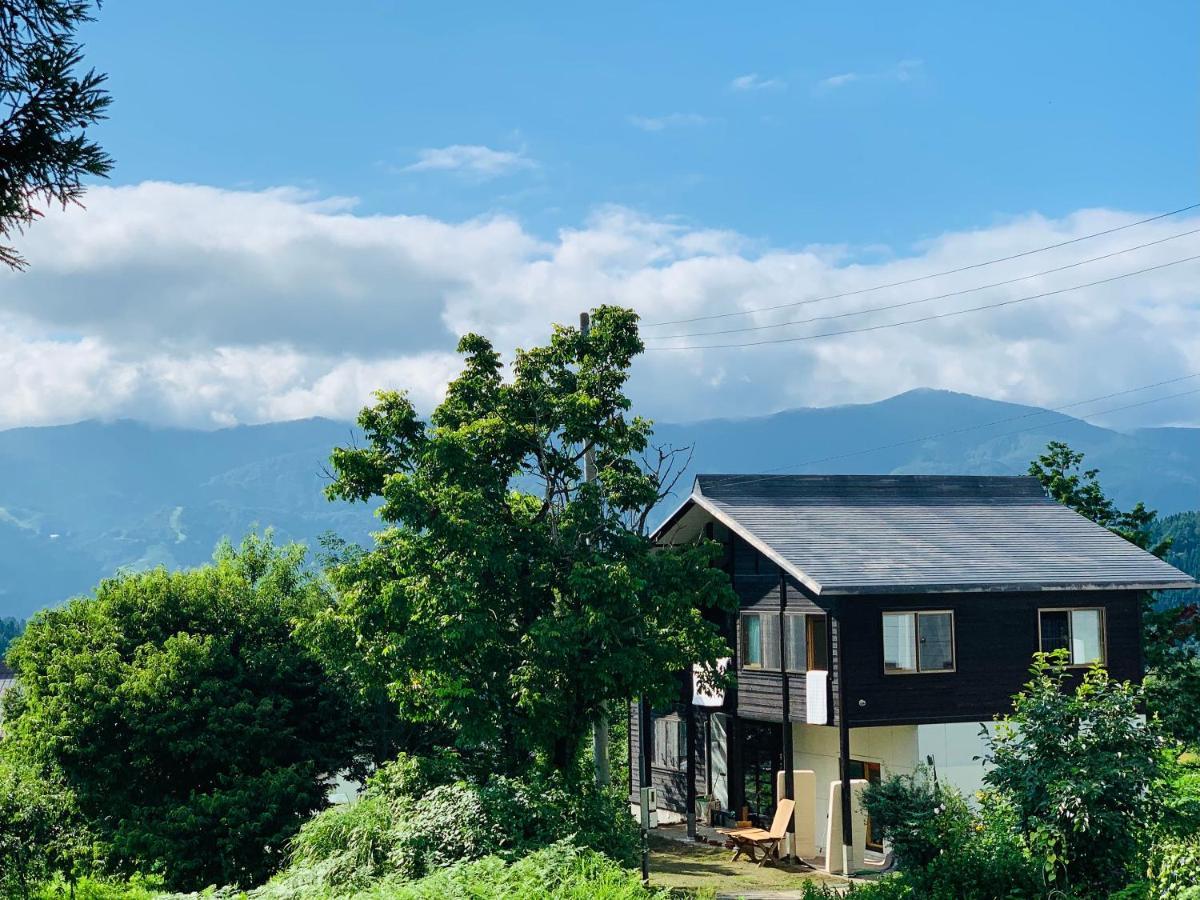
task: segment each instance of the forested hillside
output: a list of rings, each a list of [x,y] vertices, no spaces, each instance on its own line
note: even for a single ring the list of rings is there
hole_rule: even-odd
[[[1164,517],[1158,524],[1158,536],[1172,538],[1172,546],[1166,557],[1167,561],[1184,571],[1194,576],[1200,577],[1200,512],[1192,511],[1179,513]],[[1200,603],[1200,589],[1183,592],[1173,592],[1171,599],[1176,602]]]

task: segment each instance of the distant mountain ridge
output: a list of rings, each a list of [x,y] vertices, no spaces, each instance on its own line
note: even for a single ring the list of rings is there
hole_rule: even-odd
[[[315,544],[321,534],[332,531],[351,541],[366,542],[379,524],[367,507],[325,501],[325,466],[331,449],[356,437],[352,425],[323,418],[210,431],[162,428],[126,421],[0,430],[0,616],[21,616],[85,591],[120,567],[191,566],[207,561],[220,537],[238,538],[253,526],[274,527],[279,538]],[[695,472],[787,472],[1021,474],[1050,439],[1067,440],[1100,469],[1102,482],[1123,506],[1141,500],[1164,514],[1200,509],[1200,429],[1162,428],[1120,433],[1039,409],[945,391],[916,390],[872,404],[792,410],[765,417],[657,425],[655,442],[695,446],[692,467],[678,487],[685,494]]]

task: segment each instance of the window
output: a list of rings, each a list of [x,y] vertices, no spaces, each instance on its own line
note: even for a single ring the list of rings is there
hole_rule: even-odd
[[[827,650],[824,624],[826,617],[784,612],[785,635],[784,648],[786,669],[792,672],[803,672],[813,668],[827,669]],[[779,612],[751,613],[741,614],[741,668],[779,671]],[[815,640],[819,646],[812,646]]]
[[[741,617],[742,627],[742,668],[779,670],[779,613],[743,613]]]
[[[686,724],[683,720],[663,718],[655,720],[654,727],[653,756],[653,764],[659,768],[681,769],[685,767],[687,754],[686,733]]]
[[[806,648],[807,636],[806,621],[809,617],[803,614],[785,613],[785,664],[788,671],[797,672],[807,671],[808,659]]]
[[[1069,665],[1087,666],[1094,662],[1105,663],[1104,617],[1102,608],[1085,608],[1081,609],[1049,609],[1039,610],[1040,649],[1046,653],[1063,648],[1069,652]]]
[[[949,611],[883,612],[884,672],[890,674],[949,672],[955,670],[953,613]]]
[[[808,655],[807,666],[809,670],[829,671],[829,654],[827,624],[827,618],[823,615],[807,616],[807,651]]]

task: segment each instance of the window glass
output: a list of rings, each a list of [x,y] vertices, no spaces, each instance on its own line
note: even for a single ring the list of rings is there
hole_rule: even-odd
[[[883,613],[884,666],[886,671],[900,672],[917,670],[915,630],[915,615],[911,613]]]
[[[763,664],[762,649],[762,631],[760,617],[755,614],[743,614],[742,619],[743,648],[743,667],[750,668],[761,668]]]
[[[762,655],[764,669],[776,670],[780,669],[779,614],[779,612],[761,615],[763,648]]]
[[[807,639],[809,656],[808,667],[811,670],[829,671],[828,651],[827,618],[823,615],[807,616]]]
[[[786,657],[786,666],[789,671],[801,672],[806,671],[808,660],[806,649],[807,630],[806,625],[807,615],[788,614],[785,620],[787,631],[785,643]]]
[[[1051,610],[1040,612],[1041,648],[1042,652],[1050,652],[1060,649],[1069,649],[1070,641],[1070,615],[1068,611]]]
[[[948,611],[937,613],[920,613],[917,617],[919,636],[919,666],[921,671],[953,670],[954,666],[953,651],[953,616]]]
[[[1085,665],[1097,661],[1103,661],[1102,640],[1101,613],[1099,609],[1071,610],[1070,616],[1071,650],[1071,660],[1073,664]]]
[[[657,719],[655,723],[653,753],[654,765],[663,768],[679,768],[686,757],[686,730],[683,723],[676,719]]]

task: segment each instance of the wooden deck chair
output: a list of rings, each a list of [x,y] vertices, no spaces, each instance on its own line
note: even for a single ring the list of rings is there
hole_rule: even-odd
[[[726,829],[718,831],[732,840],[735,848],[734,862],[744,854],[760,866],[764,865],[770,857],[778,858],[780,844],[786,836],[788,824],[794,813],[795,801],[790,799],[782,799],[778,803],[770,831],[758,828]],[[762,850],[762,858],[757,857],[757,850]]]

